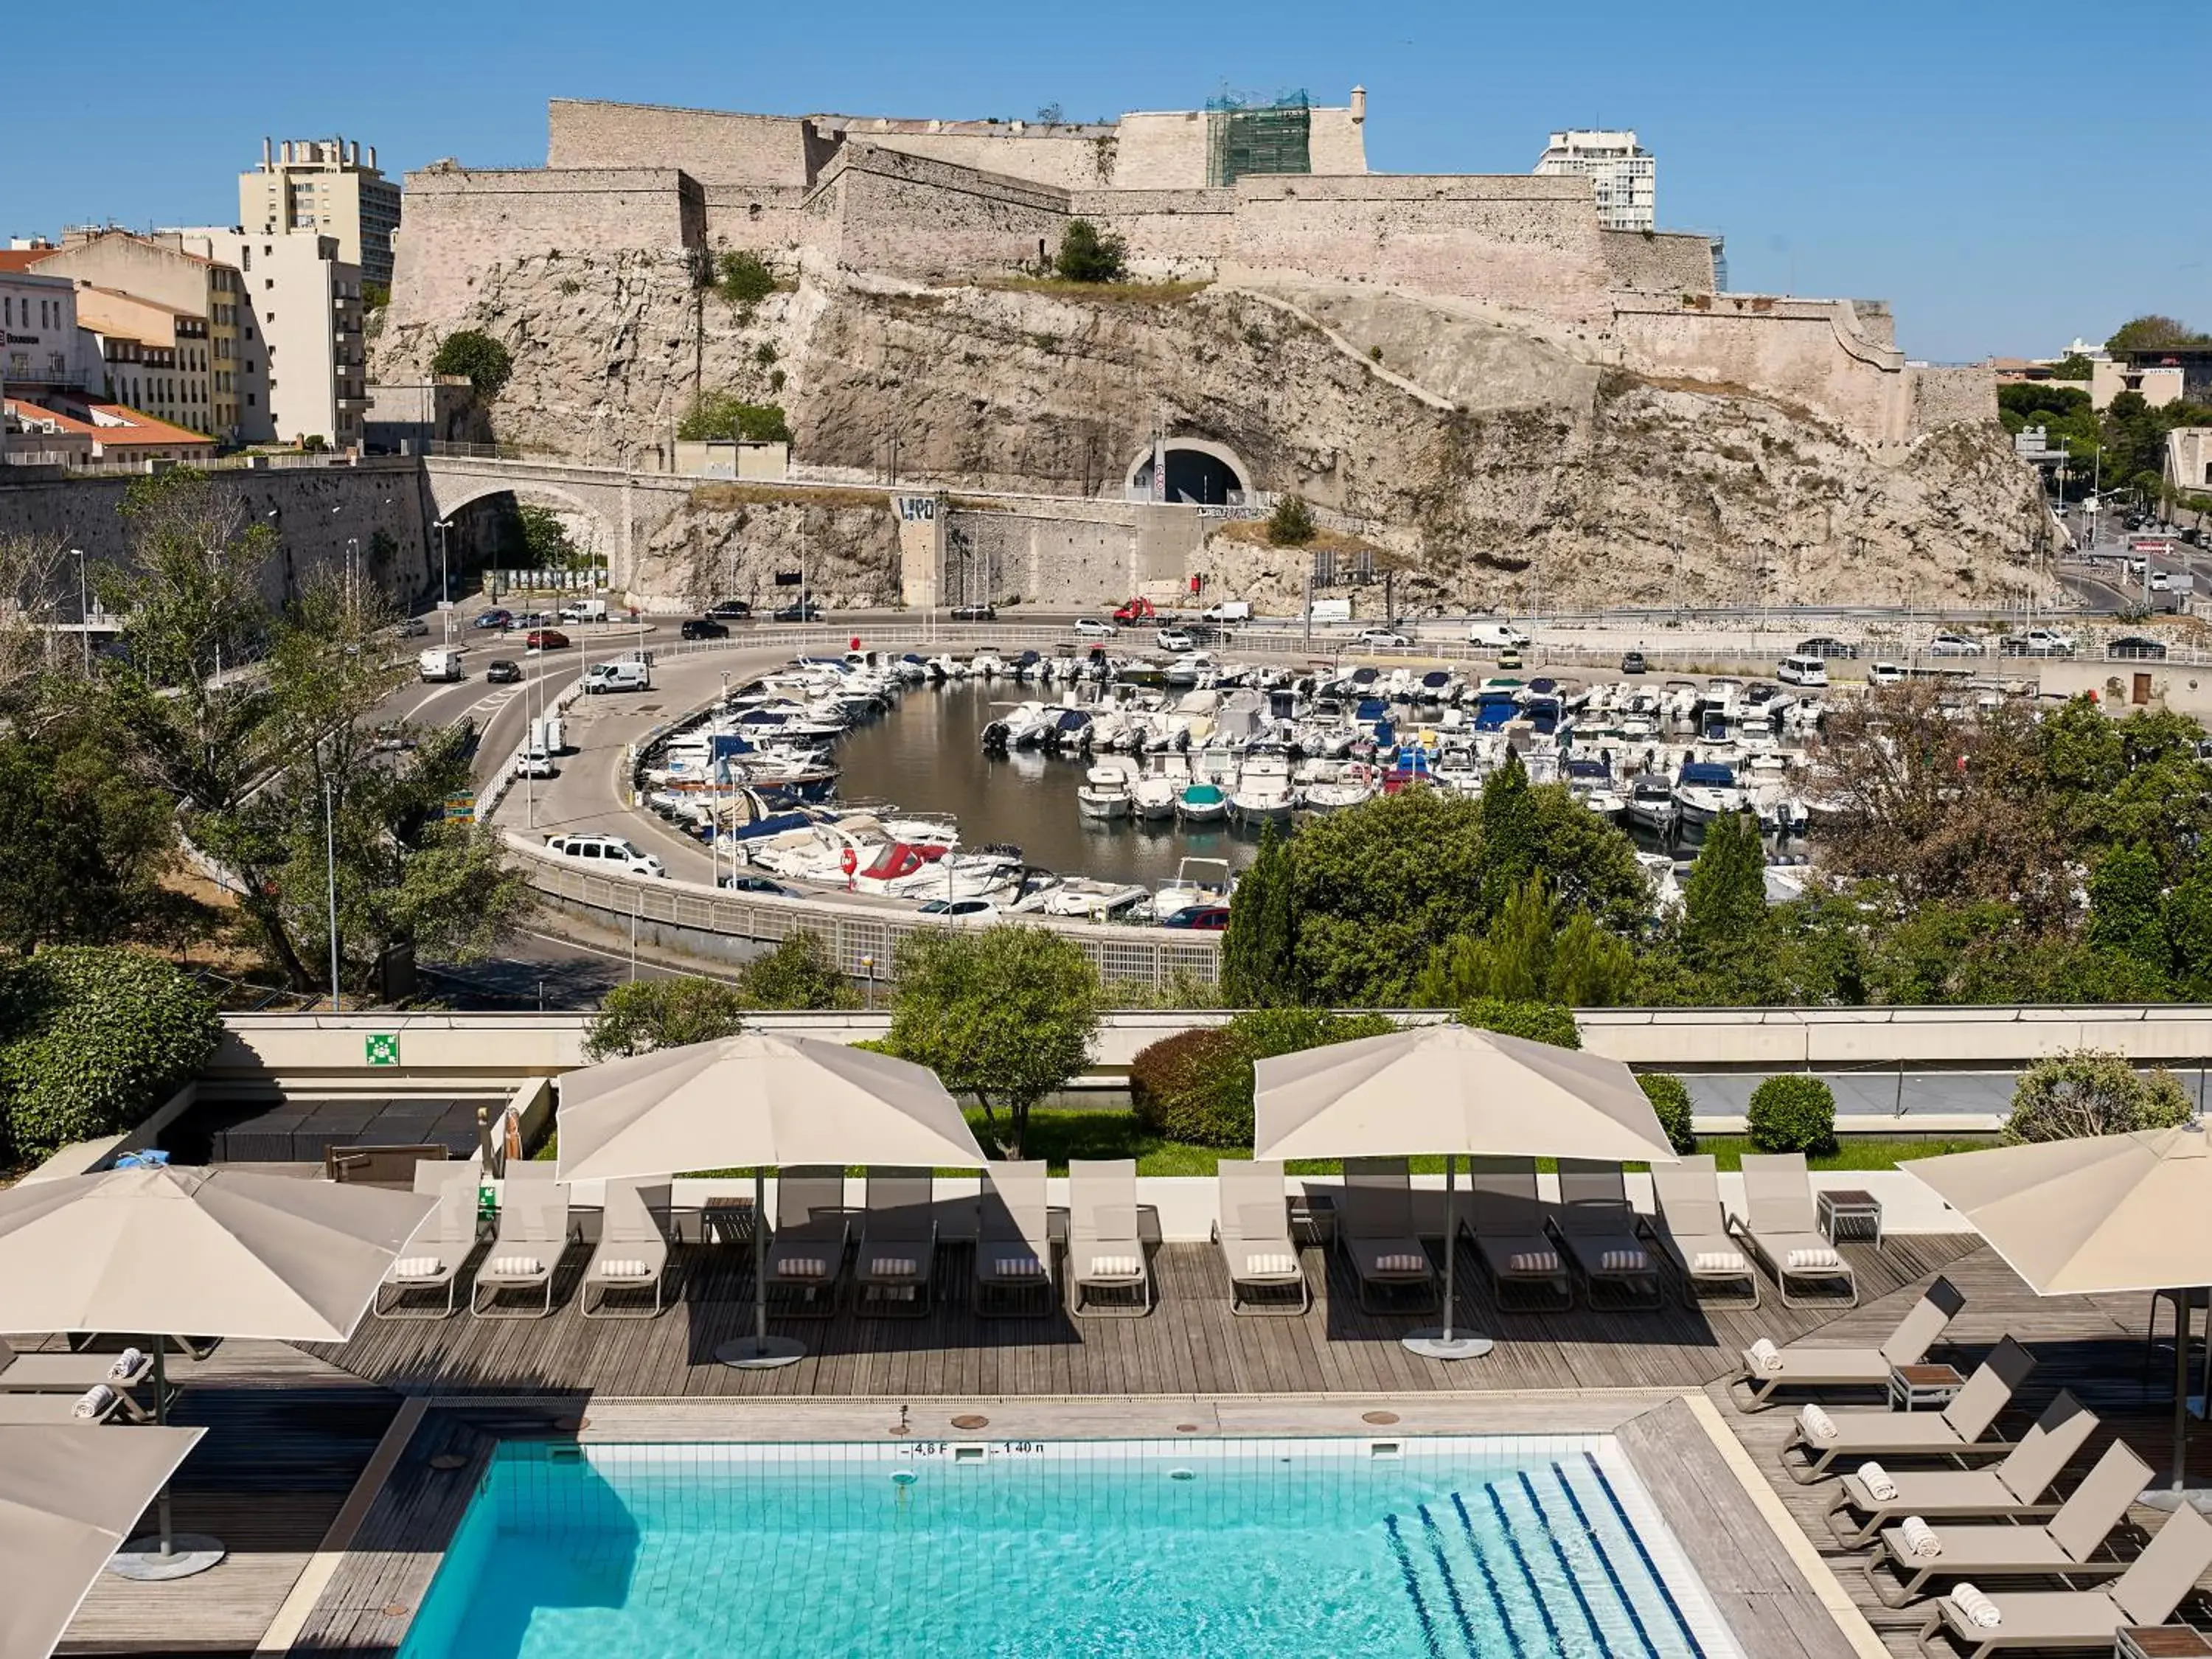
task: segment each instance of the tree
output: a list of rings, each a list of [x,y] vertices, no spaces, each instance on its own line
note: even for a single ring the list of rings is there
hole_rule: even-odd
[[[1540,856],[1540,823],[1526,771],[1517,752],[1508,750],[1504,761],[1484,779],[1480,799],[1484,849],[1484,901],[1486,910],[1495,915],[1535,868]]]
[[[1278,501],[1265,525],[1265,537],[1270,545],[1297,547],[1310,544],[1318,534],[1318,527],[1310,506],[1300,495],[1288,495]]]
[[[792,434],[784,409],[779,404],[755,404],[743,401],[733,392],[721,391],[705,394],[678,426],[678,439],[685,441],[738,439],[757,442],[791,442]]]
[[[1483,934],[1462,933],[1433,950],[1413,993],[1416,1006],[1457,1007],[1482,997],[1529,1000],[1584,1007],[1613,1006],[1622,1000],[1634,982],[1637,969],[1634,950],[1626,941],[1601,929],[1584,909],[1563,906],[1550,896],[1544,875],[1530,875]]]
[[[1477,999],[1458,1012],[1458,1022],[1469,1027],[1569,1049],[1581,1048],[1580,1032],[1571,1009],[1554,1004],[1492,996]]]
[[[1753,1091],[1747,1106],[1747,1127],[1750,1141],[1759,1152],[1769,1153],[1826,1153],[1835,1151],[1835,1105],[1832,1090],[1825,1080],[1804,1073],[1783,1073],[1766,1078]]]
[[[520,543],[520,554],[526,568],[538,570],[566,569],[588,562],[586,556],[577,547],[562,518],[556,509],[537,503],[523,502],[516,507],[515,534]]]
[[[2191,1103],[2179,1080],[2164,1069],[2140,1073],[2124,1054],[2083,1048],[2038,1060],[2020,1076],[2004,1129],[2006,1141],[2014,1143],[2054,1140],[2173,1127],[2187,1122],[2191,1115]]]
[[[1692,1103],[1686,1085],[1678,1076],[1659,1073],[1638,1073],[1636,1080],[1650,1102],[1674,1152],[1685,1157],[1695,1152],[1698,1145],[1692,1121]]]
[[[431,362],[431,371],[434,375],[465,377],[478,397],[488,400],[496,397],[511,378],[514,364],[510,351],[501,341],[478,330],[465,329],[448,335],[441,341]]]
[[[1256,1006],[1298,1001],[1297,970],[1297,927],[1290,854],[1272,823],[1264,830],[1258,856],[1237,884],[1221,953],[1220,978],[1223,999],[1232,1006]]]
[[[738,975],[738,991],[744,1006],[763,1010],[831,1010],[859,1006],[862,999],[835,963],[820,933],[801,929],[786,936],[772,950],[746,963]]]
[[[1765,850],[1755,817],[1744,811],[1723,814],[1707,826],[1705,841],[1685,884],[1681,930],[1686,951],[1693,963],[1708,966],[1758,945],[1768,923],[1765,884]]]
[[[2091,359],[2077,351],[2068,355],[2052,365],[2052,379],[2064,381],[2089,381],[2094,375],[2094,364]]]
[[[746,999],[735,988],[717,980],[690,975],[636,981],[617,985],[608,992],[586,1032],[586,1055],[595,1062],[737,1036],[742,1030]]]
[[[1063,230],[1053,266],[1061,279],[1080,283],[1110,283],[1121,280],[1126,274],[1126,246],[1121,236],[1101,231],[1087,219],[1078,218],[1070,220]]]
[[[714,290],[738,313],[742,321],[750,321],[757,305],[775,291],[776,284],[773,271],[757,255],[749,251],[734,249],[723,252],[715,264]]]
[[[2106,341],[2106,350],[2116,354],[2212,344],[2212,337],[2196,332],[2189,325],[2172,317],[2154,313],[2135,318],[2122,325]]]
[[[1045,929],[1002,924],[980,932],[930,931],[911,934],[898,945],[896,960],[897,986],[888,1046],[896,1055],[934,1069],[949,1090],[974,1095],[995,1134],[1005,1113],[1004,1155],[1021,1158],[1030,1111],[1037,1103],[1085,1067],[1100,1018],[1100,988],[1096,970],[1074,941]]]
[[[21,723],[0,737],[0,842],[12,851],[0,868],[0,943],[23,952],[45,944],[97,944],[173,933],[195,908],[161,883],[176,852],[172,801],[136,770],[116,766],[111,733],[82,701],[43,721]]]
[[[1257,1062],[1264,1059],[1395,1031],[1396,1023],[1382,1015],[1340,1015],[1320,1009],[1276,1006],[1244,1011],[1222,1027],[1194,1029],[1165,1038],[1139,1052],[1131,1067],[1132,1108],[1140,1122],[1168,1139],[1191,1144],[1249,1149],[1254,1142]]]
[[[2092,873],[2088,888],[2090,905],[2087,937],[2090,944],[2132,956],[2155,972],[2164,974],[2171,957],[2165,930],[2162,873],[2159,859],[2144,847],[2128,845],[2115,848],[2099,861]]]

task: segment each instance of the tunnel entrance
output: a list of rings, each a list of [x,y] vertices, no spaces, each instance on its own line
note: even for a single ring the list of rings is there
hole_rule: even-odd
[[[1242,504],[1251,487],[1241,461],[1224,447],[1198,440],[1169,439],[1165,446],[1165,489],[1163,498],[1170,502],[1218,506]],[[1154,453],[1148,445],[1133,461],[1127,475],[1126,494],[1131,500],[1153,500]]]

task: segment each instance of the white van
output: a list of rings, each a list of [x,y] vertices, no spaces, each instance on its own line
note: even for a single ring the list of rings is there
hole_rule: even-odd
[[[1784,684],[1809,688],[1827,688],[1830,683],[1825,659],[1814,654],[1796,653],[1782,659],[1777,669],[1778,678]]]
[[[557,756],[566,752],[564,722],[559,714],[550,714],[544,717],[532,719],[529,723],[526,747]]]
[[[643,663],[632,660],[603,662],[593,665],[584,677],[582,684],[586,693],[595,694],[613,691],[645,690],[652,688],[650,669]]]
[[[421,679],[425,682],[459,682],[465,678],[461,651],[450,647],[433,647],[421,652],[417,659]]]
[[[597,599],[578,599],[560,609],[558,621],[569,623],[605,623],[609,618],[609,607],[606,600]]]
[[[604,834],[582,833],[550,836],[545,839],[548,852],[578,860],[589,868],[596,868],[612,873],[627,873],[652,877],[665,877],[665,869],[657,856],[641,852],[623,838]]]
[[[1348,623],[1352,619],[1352,601],[1348,599],[1318,599],[1312,601],[1308,612],[1308,619],[1315,624]]]
[[[1241,600],[1220,601],[1201,612],[1203,621],[1217,623],[1249,622],[1253,614],[1251,603]]]
[[[1531,644],[1530,635],[1507,622],[1477,621],[1469,628],[1468,641],[1469,645],[1495,648],[1522,648]]]

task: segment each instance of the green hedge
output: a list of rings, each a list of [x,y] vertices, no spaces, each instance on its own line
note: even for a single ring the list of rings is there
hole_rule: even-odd
[[[1692,1103],[1686,1086],[1679,1077],[1669,1074],[1644,1073],[1637,1078],[1674,1152],[1686,1156],[1697,1151],[1697,1139],[1692,1126]]]
[[[1556,1004],[1483,996],[1461,1009],[1457,1018],[1463,1025],[1571,1049],[1581,1048],[1578,1029],[1571,1009]]]
[[[1259,1060],[1396,1030],[1395,1023],[1382,1015],[1339,1016],[1323,1010],[1285,1006],[1249,1011],[1236,1015],[1226,1026],[1183,1031],[1151,1045],[1135,1057],[1131,1070],[1132,1109],[1142,1125],[1167,1140],[1219,1148],[1250,1148],[1255,1134],[1255,1063]]]
[[[1832,1088],[1820,1079],[1799,1073],[1769,1077],[1754,1090],[1748,1104],[1747,1126],[1750,1140],[1759,1152],[1771,1153],[1801,1152],[1821,1155],[1835,1150],[1835,1102]]]
[[[0,985],[0,1114],[9,1146],[18,1158],[42,1157],[69,1143],[114,1134],[140,1123],[195,1074],[216,1049],[221,1030],[216,1006],[188,975],[165,962],[128,949],[85,946],[50,947],[8,970]]]

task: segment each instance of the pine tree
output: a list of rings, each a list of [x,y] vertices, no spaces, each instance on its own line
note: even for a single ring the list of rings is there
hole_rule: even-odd
[[[1300,1000],[1297,972],[1297,927],[1291,849],[1270,823],[1265,830],[1257,858],[1238,882],[1231,902],[1229,926],[1223,941],[1220,971],[1222,993],[1229,1006],[1249,1007],[1297,1004]]]
[[[1692,961],[1705,965],[1754,944],[1767,922],[1765,881],[1765,851],[1755,818],[1746,811],[1717,817],[1708,825],[1704,844],[1684,886],[1683,943]]]
[[[1509,750],[1506,761],[1485,781],[1480,796],[1480,817],[1483,841],[1483,884],[1486,911],[1495,917],[1540,863],[1540,817],[1525,769],[1517,754]]]

